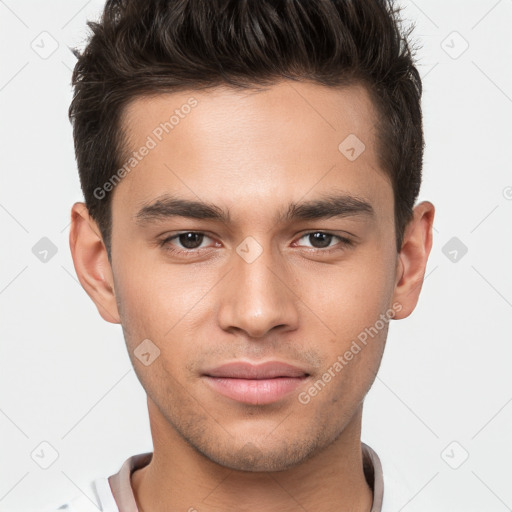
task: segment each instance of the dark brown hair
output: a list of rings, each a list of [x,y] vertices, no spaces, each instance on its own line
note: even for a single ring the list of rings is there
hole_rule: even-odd
[[[72,123],[77,164],[86,205],[99,226],[110,260],[111,254],[111,192],[100,198],[95,191],[110,179],[122,165],[122,157],[127,148],[126,128],[121,123],[123,108],[137,97],[165,92],[200,89],[224,85],[249,89],[274,83],[281,79],[303,80],[334,87],[355,83],[366,84],[379,115],[378,134],[378,152],[382,169],[390,178],[394,193],[396,245],[400,251],[405,227],[409,221],[420,188],[424,142],[420,101],[422,89],[421,79],[414,63],[414,50],[408,40],[412,28],[404,32],[394,0],[107,0],[100,21],[87,23],[92,32],[82,53],[72,50],[78,59],[72,75],[74,95],[68,112]]]

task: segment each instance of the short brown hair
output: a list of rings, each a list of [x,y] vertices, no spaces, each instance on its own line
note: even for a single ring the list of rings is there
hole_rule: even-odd
[[[405,227],[410,220],[421,182],[424,141],[420,101],[422,90],[421,80],[413,59],[414,50],[408,40],[410,32],[402,30],[402,21],[393,0],[107,0],[100,21],[87,23],[92,32],[82,53],[72,50],[78,59],[71,78],[75,93],[68,111],[72,124],[77,165],[86,205],[99,226],[110,260],[111,256],[111,193],[99,199],[95,191],[110,179],[122,164],[127,139],[120,122],[125,105],[138,97],[156,93],[209,88],[224,84],[247,89],[274,83],[280,79],[302,80],[334,87],[362,82],[368,89],[379,113],[378,152],[382,168],[390,178],[393,187],[397,251],[401,248]]]

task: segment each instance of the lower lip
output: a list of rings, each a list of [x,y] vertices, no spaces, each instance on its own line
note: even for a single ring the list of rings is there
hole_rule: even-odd
[[[205,376],[206,380],[213,389],[219,393],[227,397],[240,402],[256,405],[263,405],[275,402],[283,398],[292,392],[308,378],[307,376],[299,377],[280,377],[276,378],[255,380],[249,379],[229,378]]]

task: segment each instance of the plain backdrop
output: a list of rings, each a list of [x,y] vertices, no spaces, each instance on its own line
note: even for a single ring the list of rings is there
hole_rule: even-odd
[[[434,242],[419,303],[410,318],[391,322],[386,350],[378,376],[365,402],[362,440],[374,448],[382,459],[391,460],[409,477],[415,491],[399,510],[499,512],[512,509],[512,386],[511,367],[512,271],[512,148],[512,0],[403,0],[405,21],[416,24],[414,38],[422,47],[418,55],[424,87],[423,103],[426,144],[423,186],[418,200],[431,200],[436,207]],[[72,130],[66,114],[71,98],[70,76],[76,60],[68,46],[82,46],[86,36],[85,20],[97,18],[104,2],[99,0],[34,1],[0,0],[0,220],[2,239],[0,274],[0,511],[25,512],[59,504],[87,490],[91,480],[114,473],[128,456],[152,449],[144,392],[134,374],[124,344],[121,327],[104,322],[76,278],[68,243],[71,204],[82,199],[74,156]],[[46,261],[41,261],[40,246],[49,251]]]

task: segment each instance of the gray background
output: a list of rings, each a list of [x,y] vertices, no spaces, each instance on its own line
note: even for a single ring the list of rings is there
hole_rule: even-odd
[[[366,400],[362,438],[386,461],[391,460],[405,473],[415,491],[404,501],[401,511],[512,511],[511,471],[512,391],[511,381],[512,247],[512,148],[512,0],[403,0],[405,19],[416,24],[415,37],[422,45],[419,68],[423,77],[426,148],[423,185],[419,200],[428,199],[436,205],[435,238],[419,305],[410,318],[392,322],[381,370]],[[0,135],[1,145],[0,219],[2,242],[0,273],[0,510],[27,511],[60,504],[76,494],[89,493],[89,481],[116,472],[128,456],[152,449],[144,395],[129,362],[120,326],[104,322],[76,278],[68,245],[70,205],[81,198],[67,111],[71,99],[70,76],[76,59],[67,47],[83,44],[86,19],[96,18],[103,4],[101,0],[34,1],[0,0]]]

